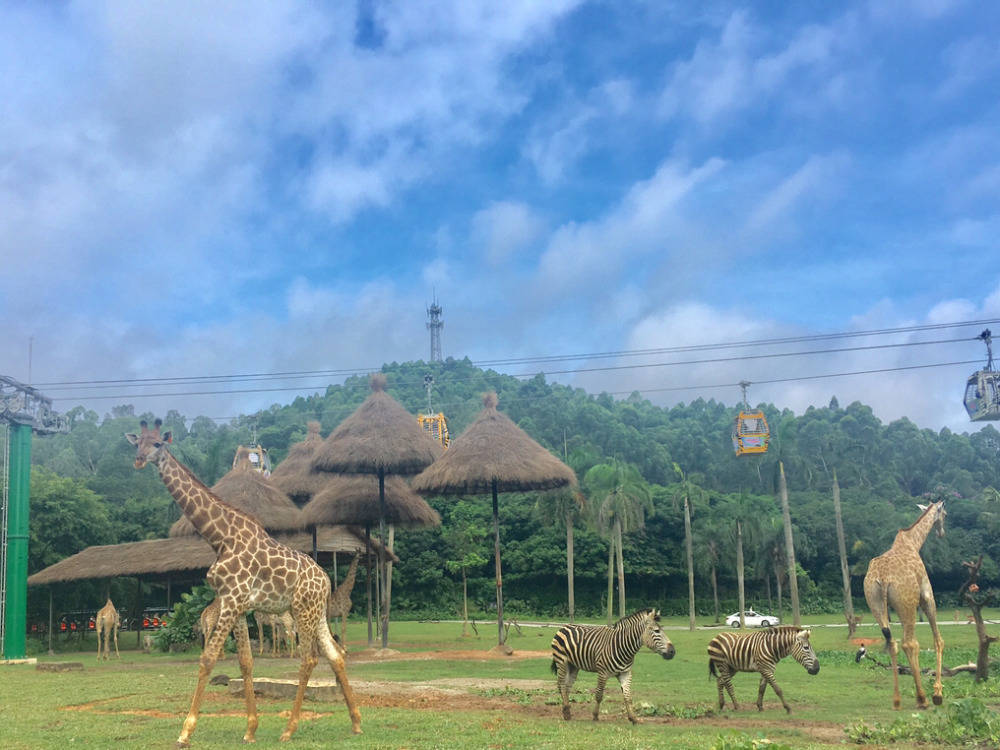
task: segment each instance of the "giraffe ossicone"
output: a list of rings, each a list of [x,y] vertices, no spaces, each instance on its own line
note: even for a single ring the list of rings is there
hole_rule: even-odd
[[[247,720],[244,742],[253,742],[258,720],[252,681],[253,658],[246,618],[247,610],[276,614],[291,612],[300,640],[299,684],[292,710],[281,740],[288,740],[297,728],[308,679],[318,661],[314,644],[329,662],[344,695],[354,733],[361,733],[360,713],[347,677],[344,654],[334,640],[324,615],[331,588],[329,577],[312,558],[274,540],[254,518],[219,499],[166,449],[172,435],[161,432],[162,421],[156,420],[153,430],[143,421],[140,434],[125,435],[136,448],[135,467],[141,470],[148,462],[156,466],[166,487],[199,534],[213,547],[217,558],[206,574],[206,581],[216,592],[220,615],[200,657],[198,682],[177,743],[178,747],[188,747],[198,719],[205,688],[230,630],[234,633],[244,685]]]

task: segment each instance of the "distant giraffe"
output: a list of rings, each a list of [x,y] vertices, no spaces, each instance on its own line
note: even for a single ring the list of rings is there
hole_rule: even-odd
[[[284,640],[289,649],[289,656],[294,657],[295,645],[295,637],[294,620],[288,611],[280,614],[273,614],[252,612],[257,627],[259,640],[259,655],[263,655],[264,649],[264,635],[263,626],[267,623],[272,629],[272,641],[271,656],[280,656],[282,652],[281,641]],[[207,643],[218,621],[220,613],[220,604],[218,598],[205,607],[199,618],[199,627],[202,637],[202,648]]]
[[[311,558],[274,540],[256,520],[218,498],[167,450],[171,433],[160,433],[161,423],[158,419],[152,431],[143,421],[141,434],[127,434],[127,440],[136,446],[135,467],[141,470],[148,462],[156,466],[165,485],[194,527],[213,548],[217,557],[205,577],[220,602],[220,617],[201,656],[198,681],[188,713],[177,741],[178,747],[189,747],[191,735],[195,729],[205,688],[229,632],[234,630],[244,685],[247,720],[244,742],[254,742],[258,721],[252,678],[253,660],[245,614],[249,609],[277,613],[290,610],[298,627],[301,659],[298,688],[287,726],[280,739],[289,740],[297,728],[308,680],[318,660],[315,649],[317,645],[332,667],[345,699],[354,733],[361,733],[360,713],[347,677],[344,654],[331,635],[324,613],[330,593],[330,578]]]
[[[918,708],[927,708],[927,700],[922,686],[919,665],[919,645],[915,635],[916,611],[918,606],[923,610],[933,634],[936,654],[936,667],[933,691],[933,703],[940,706],[943,701],[941,672],[943,641],[938,629],[935,598],[919,551],[933,527],[939,537],[944,535],[945,506],[942,500],[927,506],[919,505],[924,512],[910,527],[898,531],[893,544],[888,551],[871,560],[864,582],[864,591],[868,605],[880,627],[890,654],[894,684],[893,707],[899,710],[901,703],[897,665],[899,644],[893,639],[890,629],[889,608],[895,609],[903,627],[902,646],[913,673]]]
[[[279,614],[258,612],[254,611],[253,616],[256,623],[259,636],[259,655],[263,656],[264,646],[263,625],[270,626],[272,635],[271,640],[271,656],[282,656],[284,646],[288,646],[289,656],[294,657],[296,632],[292,615],[287,611]]]
[[[110,659],[110,642],[113,634],[116,657],[120,658],[118,646],[118,633],[121,622],[119,614],[109,596],[106,603],[97,613],[95,619],[95,627],[98,638],[98,659]]]
[[[354,584],[361,552],[359,551],[355,555],[351,562],[348,572],[344,579],[331,594],[327,608],[327,620],[331,620],[337,616],[341,617],[340,642],[346,649],[346,624],[348,615],[352,607],[351,595]]]

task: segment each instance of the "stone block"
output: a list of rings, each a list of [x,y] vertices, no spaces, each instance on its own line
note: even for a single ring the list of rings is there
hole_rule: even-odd
[[[298,681],[267,678],[255,678],[253,682],[255,695],[262,697],[275,698],[293,700],[298,687]],[[342,700],[342,694],[335,680],[319,680],[311,679],[307,686],[305,696],[306,700],[330,702]],[[243,696],[244,682],[242,678],[234,678],[229,681],[230,694]]]

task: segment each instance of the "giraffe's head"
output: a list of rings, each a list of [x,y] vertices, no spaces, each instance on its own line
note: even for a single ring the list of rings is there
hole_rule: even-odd
[[[652,609],[647,611],[647,616],[645,624],[645,628],[642,634],[642,643],[651,650],[660,655],[665,659],[670,659],[674,657],[675,653],[675,648],[663,630],[660,623],[660,611]]]
[[[145,421],[140,422],[141,434],[128,433],[125,435],[127,440],[137,448],[134,464],[136,469],[141,469],[148,463],[157,464],[165,452],[166,445],[171,442],[171,435],[169,431],[161,434],[160,429],[163,422],[157,418],[151,431]]]
[[[800,630],[795,634],[791,654],[795,660],[803,666],[810,675],[814,675],[819,672],[820,666],[818,659],[815,652],[812,648],[810,642],[811,630]]]
[[[945,523],[946,513],[944,500],[940,500],[929,505],[918,504],[918,507],[925,513],[933,514],[933,528],[936,534],[939,538],[944,536],[945,532]]]

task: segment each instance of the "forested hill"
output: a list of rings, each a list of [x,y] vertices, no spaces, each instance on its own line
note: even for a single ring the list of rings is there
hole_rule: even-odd
[[[567,461],[581,478],[593,466],[613,458],[634,465],[651,491],[652,507],[641,526],[624,537],[629,606],[653,602],[682,611],[686,588],[682,551],[683,525],[676,494],[679,467],[690,481],[707,491],[694,507],[698,605],[704,611],[711,599],[707,573],[716,562],[722,597],[733,600],[735,577],[729,519],[750,507],[754,522],[746,533],[748,601],[765,606],[780,573],[780,513],[775,498],[779,461],[783,462],[788,480],[804,607],[838,607],[840,582],[831,497],[833,471],[840,482],[850,562],[855,575],[863,575],[868,560],[888,547],[897,529],[912,523],[924,496],[948,497],[947,537],[928,541],[923,551],[936,589],[945,602],[965,578],[961,563],[985,552],[983,579],[995,583],[1000,547],[1000,434],[991,426],[969,435],[920,429],[906,419],[883,425],[866,405],[830,403],[798,415],[762,403],[772,430],[771,448],[764,457],[734,457],[729,436],[737,408],[704,399],[660,409],[637,394],[621,400],[547,382],[542,374],[525,381],[451,359],[442,363],[417,362],[385,365],[389,393],[414,414],[427,408],[424,375],[434,376],[433,409],[447,414],[452,437],[459,435],[481,409],[481,395],[490,389],[499,393],[500,409],[542,444]],[[103,416],[77,407],[69,412],[72,428],[68,435],[35,438],[30,572],[90,545],[164,536],[179,512],[153,471],[135,472],[123,433],[136,428],[139,417],[161,416],[174,436],[173,453],[210,486],[229,469],[236,445],[249,442],[252,428],[277,464],[305,434],[308,420],[319,420],[324,437],[369,395],[368,377],[354,377],[319,394],[220,425],[203,416],[188,420],[176,412],[142,415],[126,404]],[[476,498],[431,500],[445,520],[441,530],[398,533],[397,546],[402,561],[393,583],[394,611],[451,613],[460,591],[451,565],[472,546],[489,560],[488,503]],[[514,611],[558,614],[565,610],[565,577],[565,530],[533,495],[507,495],[501,501],[505,590]],[[598,611],[607,588],[607,542],[581,517],[575,530],[577,611]],[[492,599],[491,564],[483,562],[470,568],[472,597],[483,606]]]

